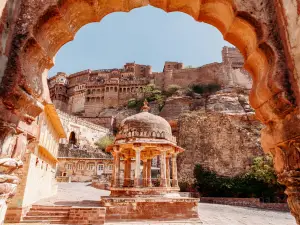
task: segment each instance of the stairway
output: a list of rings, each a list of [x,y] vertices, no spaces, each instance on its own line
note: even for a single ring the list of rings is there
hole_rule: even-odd
[[[59,224],[67,224],[67,222],[69,218],[70,208],[72,207],[66,206],[49,206],[33,205],[25,217],[23,217],[22,223],[38,223]]]

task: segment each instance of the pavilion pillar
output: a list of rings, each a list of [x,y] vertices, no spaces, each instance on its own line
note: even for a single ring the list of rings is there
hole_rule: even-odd
[[[140,163],[141,161],[140,156],[141,148],[137,148],[135,149],[136,157],[136,161],[135,174],[135,178],[134,185],[135,187],[139,187],[140,185]]]
[[[119,187],[120,185],[120,152],[118,151],[114,151],[115,156],[114,159],[114,173],[113,177],[114,177],[113,187]]]
[[[160,157],[161,157],[160,160],[160,170],[161,174],[160,185],[162,187],[166,187],[166,151],[162,151]]]
[[[147,159],[146,159],[144,160],[143,161],[143,169],[142,174],[143,172],[143,186],[146,187],[147,185]]]
[[[130,186],[131,176],[130,177],[131,173],[131,158],[126,158],[125,163],[124,170],[125,168],[124,175],[124,185],[125,187],[129,187]]]
[[[170,187],[170,156],[167,156],[166,159],[166,186],[169,187]]]
[[[178,187],[178,183],[177,170],[177,154],[172,154],[172,187]]]
[[[152,185],[151,177],[151,173],[152,159],[147,159],[147,187],[151,187]]]

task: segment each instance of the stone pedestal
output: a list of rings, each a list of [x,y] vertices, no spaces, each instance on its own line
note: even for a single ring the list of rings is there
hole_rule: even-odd
[[[102,197],[100,202],[101,206],[106,207],[106,221],[115,221],[117,222],[128,221],[154,220],[167,221],[183,220],[186,222],[200,222],[198,211],[198,205],[199,199],[195,198],[185,198],[177,197],[179,198],[156,197],[133,197],[135,198],[127,197]]]

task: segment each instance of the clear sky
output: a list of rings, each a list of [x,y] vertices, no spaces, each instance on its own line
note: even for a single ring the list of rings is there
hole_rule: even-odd
[[[49,76],[53,76],[58,72],[65,72],[68,74],[87,69],[102,69],[121,68],[127,62],[134,62],[141,64],[152,65],[153,71],[162,72],[164,61],[177,61],[181,62],[186,66],[200,66],[208,63],[217,62],[221,62],[221,50],[224,45],[231,46],[228,42],[224,41],[220,32],[215,28],[207,24],[197,22],[191,17],[183,13],[176,12],[172,13],[167,13],[159,9],[149,6],[141,8],[135,9],[128,13],[113,13],[106,16],[98,23],[89,24],[81,28],[77,33],[74,40],[66,44],[60,49],[55,58],[55,65],[49,72]]]

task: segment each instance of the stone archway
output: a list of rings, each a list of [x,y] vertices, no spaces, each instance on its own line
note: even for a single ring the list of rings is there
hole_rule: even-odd
[[[75,144],[73,145],[77,144],[77,142],[76,135],[74,131],[72,131],[69,136],[69,144]]]
[[[273,154],[275,168],[279,176],[279,181],[287,186],[288,199],[291,210],[297,221],[300,225],[300,147],[299,140],[300,134],[299,117],[298,106],[300,105],[299,88],[295,63],[297,55],[291,49],[288,31],[283,25],[289,24],[285,18],[287,14],[283,8],[282,0],[161,0],[40,0],[13,0],[7,2],[2,14],[0,31],[2,46],[0,50],[0,66],[0,79],[1,83],[0,90],[0,118],[7,123],[12,123],[18,126],[18,121],[23,121],[30,124],[43,109],[42,103],[50,101],[46,79],[48,70],[53,66],[55,54],[66,42],[71,41],[78,30],[86,24],[99,21],[108,14],[114,12],[127,12],[135,8],[150,4],[167,12],[180,11],[192,16],[196,21],[208,23],[217,28],[223,35],[224,39],[239,48],[245,59],[245,67],[253,77],[253,85],[250,97],[250,102],[255,111],[257,116],[266,126],[262,132],[262,144],[265,151]]]

